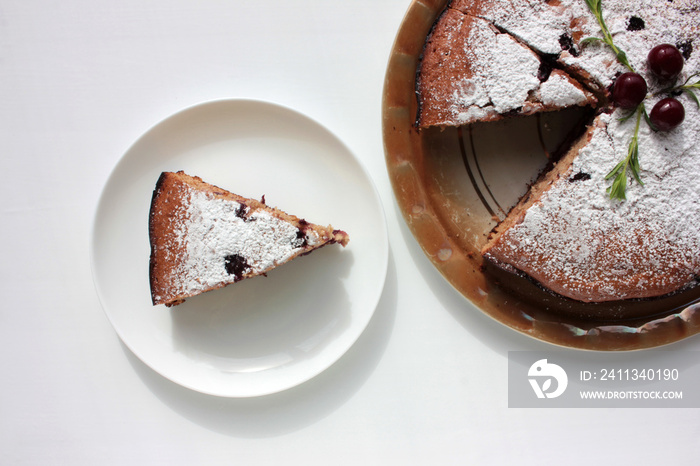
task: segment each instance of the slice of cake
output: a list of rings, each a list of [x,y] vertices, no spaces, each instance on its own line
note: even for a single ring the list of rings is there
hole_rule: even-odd
[[[487,262],[533,279],[542,286],[563,296],[587,303],[662,296],[697,285],[700,278],[700,124],[699,107],[687,93],[674,93],[689,113],[681,125],[667,132],[655,132],[643,121],[637,133],[634,118],[624,118],[630,112],[611,106],[609,89],[617,77],[628,70],[609,46],[599,41],[582,43],[582,39],[602,36],[601,27],[584,0],[452,0],[436,22],[426,44],[417,75],[418,127],[452,126],[581,105],[594,105],[596,113],[587,129],[551,171],[544,173],[502,222],[495,226],[481,252]],[[678,84],[700,71],[700,54],[695,50],[700,29],[700,4],[695,0],[656,1],[648,0],[603,0],[601,12],[617,46],[626,52],[625,58],[650,86],[643,104],[647,112],[665,96],[663,90],[673,84],[657,79],[646,64],[650,49],[660,44],[673,44],[682,52],[685,63]],[[625,201],[611,199],[609,172],[629,155],[633,134],[638,144],[641,184],[629,177]]]
[[[149,217],[150,257],[150,282],[153,305],[163,304],[170,306],[181,304],[185,299],[253,276],[262,275],[302,254],[306,254],[327,244],[336,243],[346,246],[350,237],[343,231],[317,225],[269,206],[262,202],[237,195],[179,171],[162,173],[154,189]]]

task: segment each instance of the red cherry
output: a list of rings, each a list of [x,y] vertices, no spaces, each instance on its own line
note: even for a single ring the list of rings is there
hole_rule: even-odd
[[[614,84],[612,95],[613,102],[618,106],[624,109],[629,109],[637,107],[644,99],[647,93],[647,84],[643,77],[637,73],[631,72],[626,72],[619,76],[616,80]]]
[[[659,101],[652,109],[649,116],[651,122],[657,130],[664,131],[669,131],[677,127],[684,119],[685,113],[684,108],[681,102],[674,98],[666,98]]]
[[[650,69],[656,75],[663,80],[671,80],[676,78],[682,70],[684,65],[684,59],[680,51],[674,46],[670,44],[662,44],[655,47],[649,52],[647,61]]]

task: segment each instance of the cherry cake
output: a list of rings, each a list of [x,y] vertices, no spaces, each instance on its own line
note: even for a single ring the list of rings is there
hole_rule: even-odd
[[[579,106],[593,108],[593,116],[563,156],[533,184],[527,194],[491,232],[481,251],[486,262],[528,277],[549,291],[577,301],[596,302],[658,297],[694,287],[700,279],[700,105],[693,89],[678,87],[696,82],[700,66],[700,3],[695,0],[604,0],[599,11],[607,32],[588,3],[600,6],[600,2],[581,0],[456,0],[449,2],[429,33],[417,71],[416,92],[418,100],[418,128],[457,126]]]

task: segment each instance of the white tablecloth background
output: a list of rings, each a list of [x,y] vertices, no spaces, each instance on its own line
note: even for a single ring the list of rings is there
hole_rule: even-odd
[[[698,464],[700,421],[697,409],[509,409],[507,405],[507,351],[553,349],[500,325],[473,308],[443,280],[427,260],[400,217],[386,173],[381,134],[381,95],[388,55],[410,0],[228,0],[0,0],[0,163],[2,167],[2,243],[0,333],[0,465],[263,464],[357,465],[488,464]],[[101,308],[92,282],[89,253],[91,224],[100,191],[121,155],[147,129],[178,110],[205,101],[237,97],[267,100],[297,109],[331,129],[358,157],[372,174],[386,210],[391,250],[386,287],[372,322],[356,344],[331,368],[309,382],[280,394],[250,399],[223,399],[196,393],[174,384],[148,368],[121,343]],[[700,350],[700,338],[674,344],[677,350]]]

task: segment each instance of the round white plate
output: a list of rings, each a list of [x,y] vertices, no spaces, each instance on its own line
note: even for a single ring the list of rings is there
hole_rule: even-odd
[[[367,172],[345,145],[326,129],[302,114],[274,104],[248,100],[223,100],[201,104],[171,116],[147,132],[125,154],[111,174],[99,200],[93,226],[91,260],[96,289],[105,312],[124,344],[146,364],[171,381],[200,392],[226,397],[249,397],[277,392],[298,385],[328,368],[352,346],[372,317],[384,285],[388,261],[388,242],[385,218],[377,191]],[[148,215],[153,188],[161,172],[181,170],[200,177],[205,181],[244,196],[264,199],[271,205],[315,223],[329,224],[348,232],[351,240],[346,249],[334,244],[297,259],[269,273],[267,277],[258,277],[188,299],[184,304],[170,308],[151,305],[149,282],[149,260]]]

